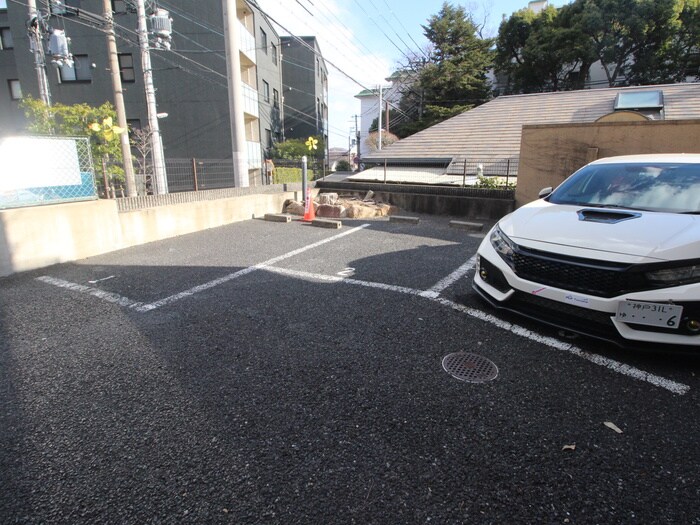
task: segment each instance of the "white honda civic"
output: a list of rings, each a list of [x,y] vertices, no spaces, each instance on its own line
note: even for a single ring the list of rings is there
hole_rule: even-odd
[[[540,193],[541,198],[522,207],[501,219],[488,234],[479,247],[473,288],[494,307],[503,308],[566,330],[614,342],[623,346],[644,347],[662,344],[695,346],[700,352],[700,154],[655,154],[613,157],[595,161],[578,170],[553,191],[549,187]]]

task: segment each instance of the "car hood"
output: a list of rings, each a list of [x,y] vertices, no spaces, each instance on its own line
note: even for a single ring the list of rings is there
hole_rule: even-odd
[[[630,262],[646,262],[691,259],[700,257],[700,216],[669,213],[611,209],[566,205],[555,205],[541,199],[524,206],[499,221],[500,229],[516,243],[533,248],[581,257],[600,258]]]

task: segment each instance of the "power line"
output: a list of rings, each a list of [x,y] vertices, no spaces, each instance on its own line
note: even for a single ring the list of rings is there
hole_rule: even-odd
[[[350,47],[358,45],[365,51],[366,55],[372,59],[378,67],[384,67],[384,63],[377,57],[375,53],[368,48],[361,39],[350,39],[342,30],[335,34],[340,36],[346,44]],[[341,28],[346,27],[346,22],[343,21],[324,3],[319,4],[317,8],[326,21],[327,21],[332,25],[333,21],[325,15],[325,13],[321,12],[321,8],[322,8],[335,19]],[[354,61],[356,58],[354,54],[350,54],[353,60],[355,66],[360,65],[362,68],[367,66]],[[337,50],[337,46],[333,48]]]
[[[425,58],[429,58],[427,54],[424,52],[420,46],[415,40],[409,31],[405,27],[401,21],[394,12],[388,4],[387,0],[383,0],[384,4],[386,5],[390,12],[399,23],[411,40],[418,50]]]
[[[313,46],[310,45],[301,38],[290,31],[283,25],[268,14],[262,11],[255,0],[249,0],[274,23],[288,33],[291,37],[296,39],[300,44],[308,49],[316,56],[322,59],[329,64],[344,76],[361,87],[363,89],[369,89],[356,79],[347,73],[337,65],[322,56],[321,53],[316,51]]]
[[[354,0],[355,4],[364,12],[367,17],[380,31],[387,39],[399,52],[403,56],[407,58],[404,51],[403,51],[383,29],[366,10],[359,2],[358,0]]]

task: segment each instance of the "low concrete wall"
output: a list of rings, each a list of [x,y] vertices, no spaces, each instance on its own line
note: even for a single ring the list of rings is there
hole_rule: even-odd
[[[494,190],[440,186],[420,186],[351,182],[327,181],[316,181],[316,186],[322,192],[336,192],[343,195],[349,195],[363,198],[369,190],[374,192],[373,199],[388,203],[410,212],[454,216],[477,219],[490,220],[497,220],[514,209],[514,190]]]
[[[538,192],[543,188],[549,186],[555,187],[580,167],[598,158],[621,155],[651,153],[700,153],[700,120],[674,120],[669,121],[619,122],[604,122],[579,124],[525,125],[522,130],[520,161],[516,194],[516,205],[521,206],[538,198]]]
[[[270,194],[257,194],[214,200],[162,206],[119,213],[115,200],[104,200],[0,210],[0,276],[80,259],[136,245],[216,227],[273,213],[281,213],[285,199],[300,198],[300,192],[289,192]]]

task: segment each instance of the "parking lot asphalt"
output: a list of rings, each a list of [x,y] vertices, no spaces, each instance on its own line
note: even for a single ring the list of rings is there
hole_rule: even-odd
[[[698,357],[634,352],[583,339],[561,339],[555,331],[491,310],[470,290],[474,255],[482,236],[449,227],[447,218],[422,216],[419,225],[393,223],[386,220],[344,221],[342,230],[319,229],[297,221],[284,224],[253,220],[0,279],[0,523],[359,523],[363,524],[456,523],[700,523],[700,469],[698,401],[700,364]],[[494,362],[499,376],[482,384],[456,380],[440,366],[445,355],[470,352]]]

